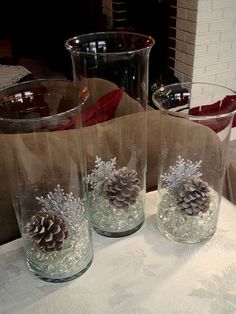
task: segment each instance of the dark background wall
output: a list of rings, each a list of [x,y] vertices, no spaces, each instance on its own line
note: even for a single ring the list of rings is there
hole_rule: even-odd
[[[64,47],[65,40],[73,36],[86,33],[106,30],[106,25],[102,11],[102,0],[68,0],[64,1],[46,0],[36,1],[22,0],[13,3],[5,0],[1,4],[0,37],[10,37],[12,46],[13,63],[17,64],[22,57],[39,58],[43,58],[47,60],[50,66],[58,70],[62,71],[69,76],[71,71],[71,64],[70,57]],[[114,12],[122,6],[115,4],[123,2],[122,8],[125,9],[125,20],[123,24],[123,29],[142,33],[153,36],[156,42],[151,52],[150,59],[150,85],[175,81],[173,74],[168,65],[168,42],[169,30],[170,0],[111,0],[113,4],[113,14],[114,18],[113,29],[120,30],[119,26],[115,20],[117,12]]]
[[[65,40],[72,36],[84,33],[92,32],[101,30],[101,24],[102,8],[101,1],[95,0],[71,0],[61,1],[47,0],[36,1],[22,0],[11,3],[5,1],[1,6],[0,33],[0,37],[9,37],[11,40],[14,63],[17,63],[21,57],[41,58],[47,58],[51,66],[65,69],[68,64],[68,56],[65,50],[64,45]]]
[[[168,63],[168,45],[169,27],[169,23],[170,7],[168,1],[162,0],[142,0],[144,1],[127,0],[127,24],[133,28],[138,32],[144,33],[151,36],[155,39],[156,43],[151,52],[150,57],[150,82],[151,84],[156,82],[157,84],[167,80],[174,79],[172,71],[169,70]]]

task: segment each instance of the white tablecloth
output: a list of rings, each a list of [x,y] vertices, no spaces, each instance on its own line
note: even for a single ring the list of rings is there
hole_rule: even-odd
[[[129,237],[117,239],[107,238],[94,234],[94,261],[88,271],[79,278],[65,284],[50,284],[37,279],[28,270],[25,263],[21,240],[17,240],[0,247],[0,313],[21,313],[28,314],[42,313],[116,314],[198,314],[202,313],[217,314],[225,314],[236,313],[236,207],[226,199],[222,199],[219,223],[216,234],[209,240],[200,244],[190,245],[173,242],[161,236],[156,227],[156,193],[152,192],[147,195],[146,221],[143,227],[137,232]]]
[[[25,76],[29,74],[31,74],[32,73],[25,68],[25,67],[17,65],[18,66],[5,65],[1,65],[0,63],[0,89],[2,89],[12,85],[16,83]]]

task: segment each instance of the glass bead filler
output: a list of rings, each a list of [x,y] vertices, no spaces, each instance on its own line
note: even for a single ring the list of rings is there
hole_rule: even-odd
[[[174,166],[170,166],[168,171],[161,176],[162,184],[162,188],[159,192],[159,198],[158,225],[161,230],[163,230],[167,237],[173,238],[180,242],[187,242],[192,243],[201,241],[201,239],[209,237],[215,232],[216,220],[218,215],[215,214],[217,210],[217,194],[213,189],[209,187],[208,183],[202,179],[203,174],[200,171],[202,160],[194,162],[190,160],[185,160],[179,155]]]
[[[89,192],[91,207],[91,216],[93,227],[100,229],[103,229],[108,232],[124,232],[134,228],[142,222],[144,217],[142,199],[144,199],[143,194],[146,192],[142,190],[140,184],[140,180],[137,173],[134,169],[129,169],[124,167],[117,169],[117,165],[116,158],[113,158],[108,161],[104,161],[99,157],[97,155],[95,162],[95,167],[86,179],[89,186]]]
[[[30,267],[36,268],[39,274],[49,274],[51,278],[62,278],[72,276],[85,267],[91,259],[93,254],[89,244],[90,240],[90,236],[88,226],[88,221],[85,214],[83,201],[79,198],[75,198],[73,193],[65,193],[61,186],[57,185],[53,192],[49,192],[46,196],[35,197],[42,210],[35,213],[29,220],[24,229],[25,231],[24,235],[28,262]]]

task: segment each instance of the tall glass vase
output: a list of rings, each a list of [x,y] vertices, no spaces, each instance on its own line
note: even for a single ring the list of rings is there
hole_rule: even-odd
[[[168,85],[160,88],[153,94],[153,99],[160,111],[159,130],[159,149],[160,153],[158,162],[159,174],[158,188],[159,196],[157,210],[157,224],[160,231],[169,238],[184,243],[197,243],[210,237],[215,233],[219,215],[219,209],[224,179],[230,133],[236,105],[236,96],[235,92],[225,87],[208,83],[193,82]]]
[[[82,110],[82,122],[84,130],[87,152],[88,175],[87,180],[89,193],[92,227],[100,234],[112,237],[121,237],[135,232],[141,227],[144,221],[144,211],[146,187],[146,118],[145,113],[148,100],[148,78],[149,54],[154,42],[153,38],[140,34],[121,32],[107,32],[81,35],[67,40],[65,46],[71,55],[73,67],[74,82],[81,82],[87,86],[89,91],[89,100]]]
[[[0,162],[0,167],[6,167],[9,178],[9,184],[7,188],[11,193],[13,203],[21,234],[28,267],[37,277],[50,282],[64,282],[76,278],[88,269],[92,262],[93,254],[91,231],[86,210],[86,187],[83,179],[85,175],[85,167],[81,134],[81,126],[80,107],[87,97],[86,88],[65,80],[35,80],[30,82],[20,83],[0,91],[0,139],[2,152]]]

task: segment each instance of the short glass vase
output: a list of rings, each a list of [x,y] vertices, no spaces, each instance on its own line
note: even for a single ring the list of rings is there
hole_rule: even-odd
[[[228,147],[232,123],[236,106],[236,97],[235,92],[223,86],[206,83],[191,82],[168,85],[160,88],[153,94],[153,100],[160,112],[160,132],[158,142],[160,153],[158,163],[158,188],[157,225],[162,234],[169,238],[182,243],[195,243],[200,242],[210,237],[215,233],[217,225],[226,165]]]

